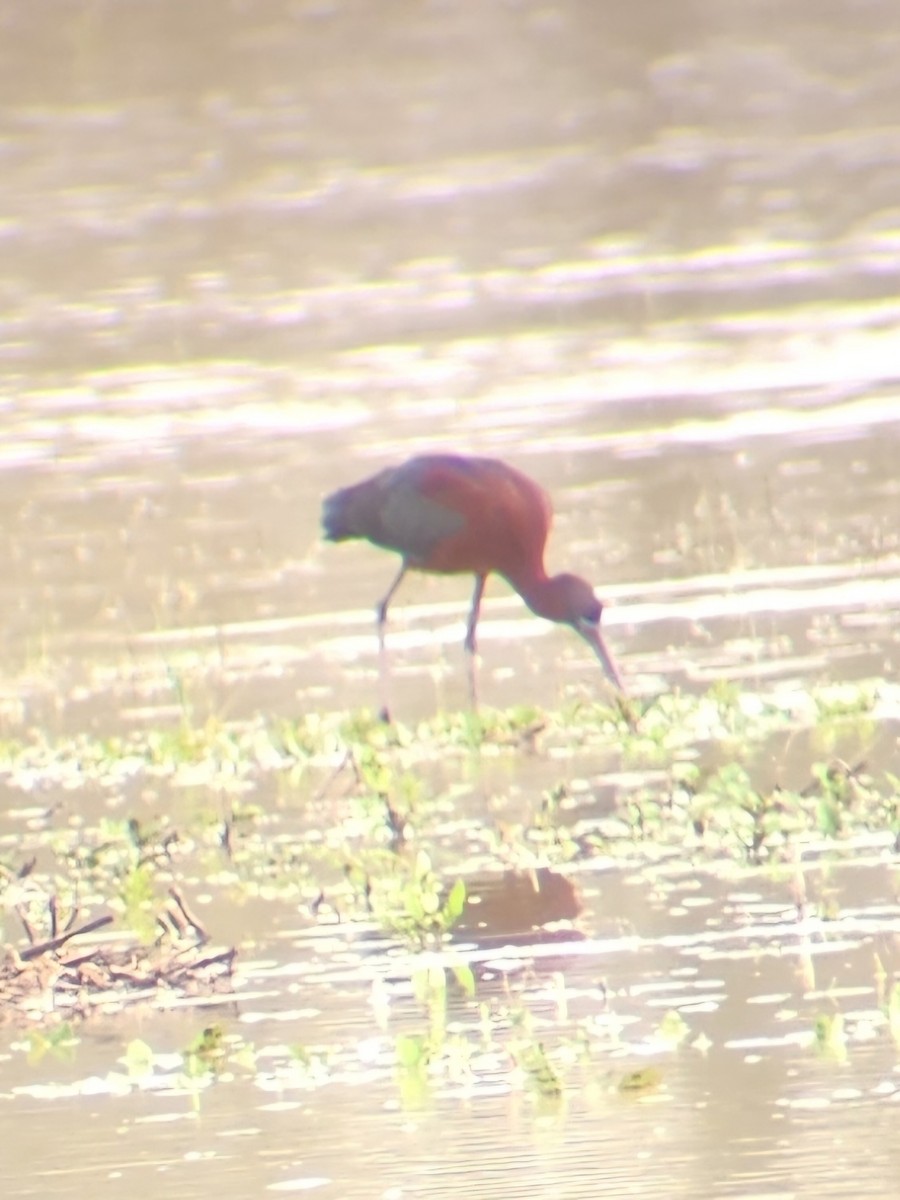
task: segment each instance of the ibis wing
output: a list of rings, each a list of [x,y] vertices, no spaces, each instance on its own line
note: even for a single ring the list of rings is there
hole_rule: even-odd
[[[465,522],[463,514],[423,494],[415,482],[396,484],[385,493],[378,513],[377,532],[372,538],[376,543],[399,552],[413,566],[425,564],[440,542],[459,533]]]

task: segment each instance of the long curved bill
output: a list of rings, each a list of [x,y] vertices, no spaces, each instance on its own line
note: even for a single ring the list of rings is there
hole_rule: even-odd
[[[624,683],[613,658],[606,645],[599,627],[599,623],[585,621],[578,623],[575,627],[579,633],[592,648],[600,662],[606,675],[610,681],[623,695],[627,694]]]

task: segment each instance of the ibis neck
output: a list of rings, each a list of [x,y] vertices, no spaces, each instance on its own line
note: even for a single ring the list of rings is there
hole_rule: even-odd
[[[548,576],[542,567],[539,572],[533,572],[525,578],[513,578],[507,575],[507,581],[515,588],[530,610],[540,617],[555,621],[564,621],[568,619],[568,614],[565,594],[560,586],[561,576]]]

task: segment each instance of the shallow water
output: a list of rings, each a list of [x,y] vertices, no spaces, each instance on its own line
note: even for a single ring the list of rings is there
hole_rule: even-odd
[[[412,452],[440,446],[508,457],[549,488],[558,514],[548,561],[589,576],[607,602],[608,638],[635,694],[646,697],[731,679],[753,690],[897,676],[900,602],[896,73],[900,22],[890,2],[773,11],[768,3],[491,5],[262,2],[245,7],[168,1],[149,7],[104,3],[8,9],[0,42],[4,336],[0,345],[0,599],[5,613],[0,711],[4,736],[92,734],[276,714],[287,717],[376,703],[373,609],[395,565],[370,547],[321,545],[317,520],[322,494]],[[513,992],[556,1032],[593,1015],[627,1031],[614,1046],[630,1066],[649,1055],[664,1008],[684,1009],[691,1046],[666,1053],[662,1091],[630,1101],[588,1076],[550,1107],[508,1084],[498,1063],[480,1063],[474,1079],[407,1104],[371,1006],[376,980],[394,989],[390,1034],[423,1022],[409,995],[410,962],[354,927],[331,934],[281,900],[244,905],[217,893],[209,928],[270,965],[245,985],[268,993],[217,1014],[229,1028],[271,1050],[273,1079],[242,1074],[204,1094],[198,1119],[178,1089],[86,1095],[135,1035],[174,1051],[197,1032],[195,1011],[95,1019],[85,1027],[74,1064],[28,1064],[15,1046],[3,1066],[2,1138],[22,1151],[0,1166],[5,1195],[120,1195],[161,1181],[184,1196],[306,1189],[321,1196],[556,1195],[889,1197],[897,1191],[898,1052],[877,1021],[875,956],[897,971],[896,856],[887,837],[822,869],[842,919],[835,930],[796,915],[785,877],[646,858],[540,889],[543,910],[521,928],[528,873],[471,936],[485,1001]],[[500,583],[491,583],[480,632],[482,698],[490,705],[560,705],[598,694],[597,664],[571,635],[536,620]],[[466,703],[462,637],[470,581],[408,579],[390,615],[393,710],[406,722]],[[592,779],[604,766],[571,746],[565,758],[508,754],[468,785],[434,854],[448,873],[471,867],[488,904],[503,871],[470,829],[523,820],[559,780]],[[194,803],[190,788],[95,790],[71,782],[6,785],[4,844],[31,837],[22,804],[75,813]],[[337,1045],[341,1078],[312,1088],[289,1073],[279,1044]],[[821,1011],[843,1011],[853,1046],[844,1062],[817,1056],[802,1040]],[[811,755],[779,742],[760,755],[760,769],[801,787]],[[266,780],[253,795],[293,828],[308,799],[304,782],[284,793]],[[896,768],[896,714],[864,748],[870,769]],[[21,1087],[79,1084],[52,1102]],[[593,820],[604,806],[582,798],[573,819]],[[443,788],[459,773],[452,762],[433,766]],[[492,973],[498,940],[517,944]],[[560,935],[531,928],[556,919]]]

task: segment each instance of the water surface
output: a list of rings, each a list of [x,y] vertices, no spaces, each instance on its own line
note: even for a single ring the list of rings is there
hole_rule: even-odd
[[[889,0],[774,10],[765,0],[665,5],[380,3],[97,4],[77,9],[55,2],[0,13],[3,295],[0,353],[0,599],[5,613],[0,711],[5,737],[104,735],[195,721],[288,717],[375,704],[373,607],[395,570],[385,553],[318,541],[321,495],[411,453],[439,447],[504,456],[550,489],[558,514],[548,562],[589,576],[608,603],[608,637],[636,696],[699,691],[724,678],[752,690],[895,677],[898,663],[898,248],[896,82],[900,21]],[[875,957],[897,972],[896,862],[887,834],[829,865],[840,928],[798,920],[786,877],[692,860],[572,873],[580,908],[539,914],[564,923],[561,942],[503,925],[472,934],[476,965],[519,932],[513,960],[481,978],[484,1002],[503,1000],[504,978],[556,1035],[561,988],[572,1020],[611,1020],[638,1061],[665,1009],[685,1012],[691,1047],[665,1054],[665,1088],[631,1103],[586,1075],[549,1112],[488,1062],[464,1088],[438,1088],[423,1109],[406,1104],[391,1065],[394,1032],[422,1022],[409,993],[410,961],[350,928],[325,938],[285,903],[211,907],[212,933],[296,977],[261,976],[266,998],[234,1005],[218,1018],[272,1053],[273,1076],[239,1077],[204,1094],[199,1119],[183,1094],[92,1089],[135,1035],[159,1049],[182,1049],[198,1029],[195,1011],[89,1021],[73,1066],[27,1063],[15,1043],[4,1063],[3,1143],[22,1148],[0,1168],[6,1195],[123,1195],[161,1183],[184,1197],[298,1189],[329,1197],[481,1196],[890,1196],[897,1190],[898,1051],[877,1021]],[[488,705],[560,705],[597,696],[597,665],[577,639],[532,617],[501,583],[491,583],[480,632],[482,694]],[[470,581],[416,577],[405,582],[390,619],[394,709],[406,721],[465,705],[462,633]],[[600,770],[570,747],[569,761],[508,755],[459,800],[461,819],[481,828],[534,811],[544,789]],[[156,796],[67,787],[59,822],[133,802],[178,808],[184,793],[160,784]],[[279,1044],[337,1045],[341,1078],[324,1088],[296,1087]],[[846,1062],[821,1060],[804,1040],[819,1012],[842,1011],[854,1040]],[[23,805],[59,799],[6,780],[6,845],[28,847]],[[764,768],[801,787],[811,754],[778,744]],[[287,794],[287,836],[321,820],[302,783]],[[434,850],[449,875],[473,858],[472,840],[451,830]],[[896,763],[896,721],[885,720],[868,751],[872,771]],[[370,1002],[376,981],[399,990],[383,1041]],[[52,1102],[29,1090],[41,1081],[73,1088]],[[256,797],[274,810],[286,801],[267,780]],[[502,874],[484,849],[486,894]],[[599,815],[584,799],[573,819]]]

